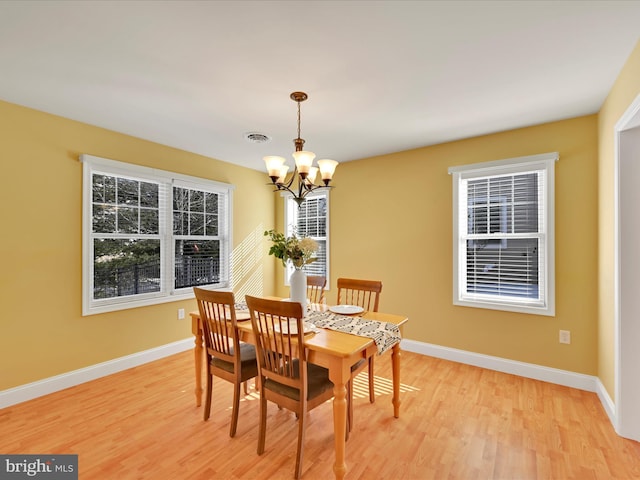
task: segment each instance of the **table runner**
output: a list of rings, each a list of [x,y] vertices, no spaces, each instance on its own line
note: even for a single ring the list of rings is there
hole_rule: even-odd
[[[385,352],[397,343],[401,341],[400,331],[398,325],[391,323],[365,319],[361,317],[340,315],[328,311],[324,312],[312,311],[308,310],[304,320],[320,328],[325,328],[346,333],[372,338],[376,344],[379,356]],[[237,302],[234,306],[237,314],[248,312],[246,302]]]
[[[239,311],[244,311],[249,312],[246,301],[242,301],[240,302],[236,302],[234,305],[234,310]]]
[[[347,316],[328,312],[309,311],[304,320],[313,324],[319,327],[371,338],[375,341],[379,355],[383,353],[401,341],[400,331],[398,325],[391,323],[367,319],[360,317]]]

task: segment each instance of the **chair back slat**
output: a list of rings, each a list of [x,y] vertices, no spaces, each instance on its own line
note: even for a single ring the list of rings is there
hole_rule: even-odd
[[[377,312],[379,307],[379,301],[382,288],[382,282],[380,281],[357,279],[339,278],[337,281],[337,305],[356,305],[365,309],[366,311]]]
[[[324,301],[326,282],[326,277],[321,275],[308,275],[307,278],[307,296],[311,303],[323,303]]]
[[[237,326],[234,306],[235,302],[233,293],[194,288],[202,323],[206,350],[208,355],[230,362],[239,361],[239,341],[237,333]]]

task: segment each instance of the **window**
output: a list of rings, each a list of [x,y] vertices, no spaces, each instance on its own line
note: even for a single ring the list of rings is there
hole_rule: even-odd
[[[558,153],[545,154],[450,168],[449,173],[453,175],[454,238],[454,304],[459,305],[555,316],[554,277],[554,164],[558,159]]]
[[[309,194],[299,208],[291,196],[285,195],[285,228],[287,237],[295,232],[299,235],[311,237],[318,243],[319,248],[316,254],[317,260],[303,267],[303,271],[309,275],[321,275],[327,277],[327,285],[329,285],[329,266],[328,221],[328,195],[326,191]],[[286,278],[287,282],[293,268],[288,264]]]
[[[100,158],[82,154],[84,180],[83,193],[83,315],[98,313],[159,303],[193,297],[192,286],[208,285],[226,288],[229,284],[231,200],[232,189],[230,185]]]

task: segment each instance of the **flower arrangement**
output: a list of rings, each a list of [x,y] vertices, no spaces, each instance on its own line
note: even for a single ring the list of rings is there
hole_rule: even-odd
[[[273,255],[282,261],[283,266],[286,266],[287,261],[291,261],[295,269],[300,269],[304,266],[315,261],[314,253],[318,250],[318,245],[316,241],[309,237],[299,237],[294,233],[291,237],[286,237],[285,235],[274,230],[264,231],[264,236],[268,236],[273,243],[269,251],[269,255]]]

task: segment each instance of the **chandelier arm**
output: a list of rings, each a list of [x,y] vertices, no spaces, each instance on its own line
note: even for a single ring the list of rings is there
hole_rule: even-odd
[[[305,184],[304,191],[301,195],[303,199],[306,195],[318,189],[324,188],[329,189],[333,188],[333,186],[325,185],[320,185],[313,184],[310,186]]]
[[[289,181],[286,184],[287,189],[291,192],[290,188],[293,183],[295,179],[299,174],[298,173],[297,165],[294,165],[294,170]]]
[[[306,187],[305,186],[305,181],[299,177],[298,182],[298,193],[297,198],[304,199],[304,196],[305,198],[307,192],[305,191]]]
[[[274,192],[281,191],[285,191],[289,193],[295,198],[297,197],[296,192],[287,186],[283,184],[277,184],[275,185],[276,189],[275,188]]]
[[[275,184],[276,190],[273,192],[281,191],[285,191],[289,193],[297,203],[299,208],[300,208],[306,197],[310,193],[318,189],[322,188],[331,189],[335,187],[328,185],[315,185],[309,186],[305,185],[301,182],[298,186],[298,190],[297,194],[290,186],[291,182],[289,185],[281,184]]]

